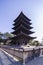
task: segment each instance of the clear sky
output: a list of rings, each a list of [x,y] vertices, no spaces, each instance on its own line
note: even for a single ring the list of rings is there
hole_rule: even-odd
[[[10,29],[13,27],[12,23],[13,25],[13,20],[18,16],[21,11],[23,11],[23,12],[27,17],[31,19],[32,25],[34,28],[31,30],[36,32],[33,34],[34,37],[35,35],[40,42],[43,36],[43,0],[0,0],[0,30],[2,33],[7,32],[12,32],[14,30]]]

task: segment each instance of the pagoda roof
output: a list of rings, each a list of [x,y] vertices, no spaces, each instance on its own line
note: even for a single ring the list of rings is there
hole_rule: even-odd
[[[19,21],[15,26],[15,22],[13,25],[16,27],[20,25],[21,24],[28,26],[32,24],[33,23],[28,23],[28,24],[24,21]]]
[[[29,31],[27,31],[23,29],[21,31],[21,29],[18,31],[14,31],[11,33],[16,35],[20,34],[22,32],[25,34],[29,34],[27,35],[34,33],[34,32],[27,30]]]
[[[35,32],[33,32],[28,30],[32,27],[28,27],[30,28],[28,29],[22,25],[20,25],[16,30],[11,33],[13,34],[17,34],[21,32],[21,31],[27,34],[31,34]]]
[[[15,22],[13,25],[18,26],[18,25],[22,23],[23,24],[27,25],[31,25],[33,23],[28,22],[27,24],[26,22],[22,20],[23,21],[20,21],[15,25]]]
[[[20,28],[23,27],[28,28],[26,29],[30,29],[34,28],[28,25],[25,25],[21,24],[12,28],[13,29],[15,30]]]
[[[28,21],[32,21],[24,15],[23,12],[21,12],[18,17],[14,20],[15,24],[16,25],[19,21],[23,20],[27,23],[28,23],[32,24]]]
[[[35,39],[37,37],[32,37],[26,34],[24,34],[23,32],[19,34],[16,36],[12,38],[15,39],[23,37],[25,38],[25,37],[29,39],[30,40],[31,39]]]
[[[30,27],[30,24],[26,24],[28,23],[22,21],[22,22],[19,23],[15,25],[13,29],[17,28],[18,27],[22,24],[24,26],[28,28]],[[13,25],[14,25],[14,24],[13,23]],[[33,28],[33,27],[32,26],[32,28]]]
[[[24,26],[21,24],[18,28],[17,27],[15,31],[25,29],[23,30],[30,31],[28,30],[32,27],[30,27],[28,29]]]

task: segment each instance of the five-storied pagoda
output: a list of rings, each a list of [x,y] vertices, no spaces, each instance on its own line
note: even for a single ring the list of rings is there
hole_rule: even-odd
[[[31,27],[32,22],[31,24],[30,22],[31,20],[24,15],[23,12],[21,12],[18,17],[14,20],[14,25],[13,23],[14,27],[11,29],[15,30],[11,33],[15,35],[14,36],[12,39],[12,43],[16,44],[17,45],[25,45],[30,42],[28,41],[31,40],[35,38],[36,37],[32,37],[29,35],[35,32],[29,31],[34,27]]]

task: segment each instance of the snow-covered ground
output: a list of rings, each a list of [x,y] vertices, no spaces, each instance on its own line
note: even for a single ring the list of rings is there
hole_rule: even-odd
[[[13,59],[13,58],[8,55],[7,55],[0,50],[0,65],[22,65],[22,63]]]
[[[33,60],[32,60],[25,64],[28,65],[43,65],[43,56],[39,57],[38,57]]]

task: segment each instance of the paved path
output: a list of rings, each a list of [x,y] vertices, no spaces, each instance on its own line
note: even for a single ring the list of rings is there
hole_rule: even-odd
[[[18,61],[13,60],[13,59],[4,53],[0,50],[0,65],[21,65],[23,64]]]

